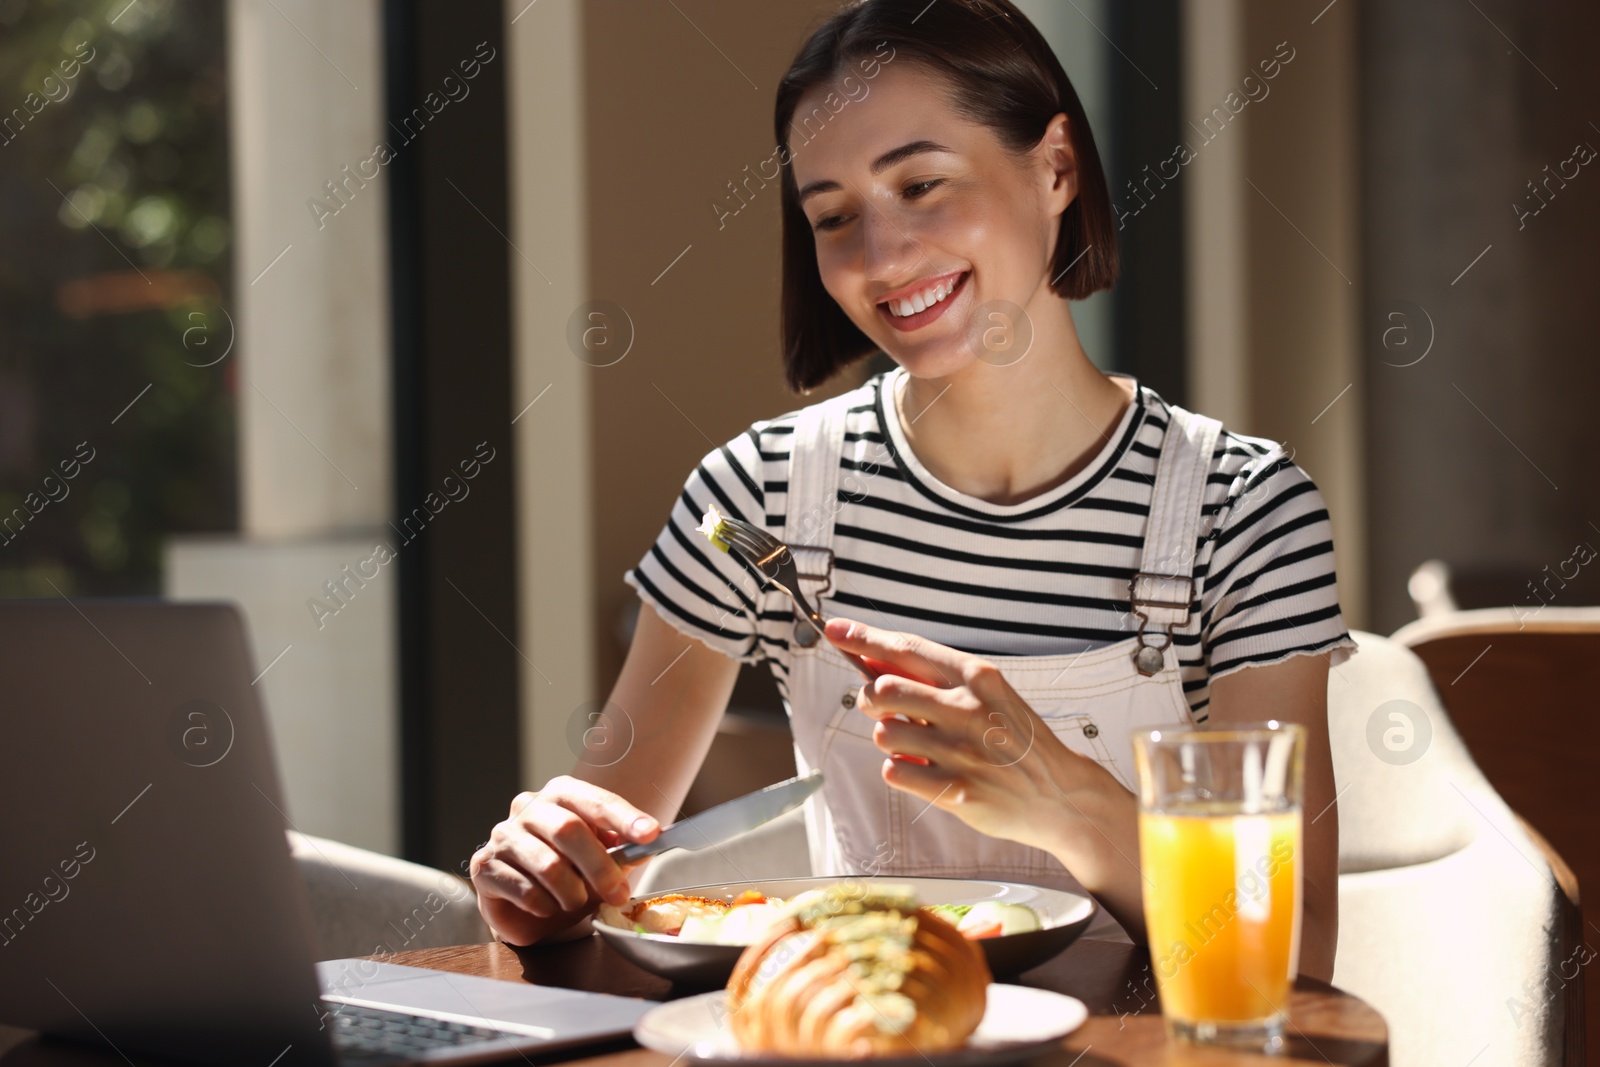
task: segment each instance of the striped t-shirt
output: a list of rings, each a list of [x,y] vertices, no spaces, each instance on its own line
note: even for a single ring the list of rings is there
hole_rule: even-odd
[[[1169,405],[1153,390],[1137,385],[1133,400],[1095,458],[1069,480],[1021,503],[997,504],[960,492],[933,477],[910,450],[893,407],[893,371],[875,375],[851,393],[833,532],[833,591],[816,605],[826,616],[841,615],[880,627],[911,631],[931,640],[989,658],[1070,653],[1132,637],[1139,620],[1129,614],[1128,583],[1139,566],[1158,457],[1171,420]],[[1335,666],[1354,648],[1338,607],[1330,518],[1315,484],[1275,442],[1223,431],[1211,460],[1194,563],[1199,633],[1175,633],[1183,685],[1196,722],[1206,720],[1209,680],[1245,666],[1273,663],[1301,653],[1329,653]],[[721,552],[695,529],[710,506],[784,537],[790,447],[798,410],[763,421],[706,455],[689,476],[661,533],[624,580],[677,629],[744,663],[767,661],[785,701],[795,614],[786,598],[769,594],[737,554]]]

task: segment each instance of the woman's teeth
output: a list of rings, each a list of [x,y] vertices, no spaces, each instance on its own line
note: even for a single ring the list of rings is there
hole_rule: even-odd
[[[905,317],[921,312],[945,299],[956,287],[964,276],[962,275],[905,299],[887,302],[890,312],[897,317]]]

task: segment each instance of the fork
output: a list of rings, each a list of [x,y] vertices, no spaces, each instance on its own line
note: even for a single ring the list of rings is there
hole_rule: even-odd
[[[826,639],[823,630],[825,619],[806,599],[800,588],[798,571],[793,554],[786,544],[758,527],[738,519],[721,516],[721,530],[726,532],[729,545],[769,583],[789,597],[798,611],[816,630],[820,638]],[[840,650],[869,681],[877,678],[882,672],[875,669],[860,655]]]

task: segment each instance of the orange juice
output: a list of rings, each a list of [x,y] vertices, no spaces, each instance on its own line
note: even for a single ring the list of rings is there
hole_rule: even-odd
[[[1289,990],[1296,973],[1302,903],[1297,892],[1296,863],[1301,847],[1302,814],[1298,806],[1260,814],[1243,814],[1236,804],[1191,802],[1140,813],[1140,848],[1144,877],[1144,907],[1149,944],[1164,1014],[1177,1024],[1215,1024],[1224,1028],[1282,1018],[1287,1012]]]

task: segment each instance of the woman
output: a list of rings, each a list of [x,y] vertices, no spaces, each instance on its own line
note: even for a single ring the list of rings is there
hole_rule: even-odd
[[[1337,819],[1326,720],[1326,672],[1353,648],[1337,604],[1328,517],[1314,484],[1271,442],[1226,432],[1125,377],[1101,374],[1082,350],[1068,302],[1112,285],[1117,269],[1113,212],[1082,105],[1045,41],[1008,0],[869,0],[844,8],[809,39],[779,87],[776,110],[782,174],[785,368],[790,388],[804,393],[876,349],[898,365],[839,397],[764,421],[703,458],[655,544],[625,578],[646,602],[609,707],[633,727],[627,757],[520,795],[470,865],[485,921],[513,946],[568,932],[602,900],[624,901],[628,877],[603,851],[620,840],[649,841],[676,812],[711,741],[741,663],[768,662],[790,713],[799,764],[826,772],[822,801],[807,807],[814,871],[999,877],[1089,891],[1133,938],[1144,937],[1130,738],[1134,726],[1279,718],[1308,726],[1302,972],[1331,978],[1336,930]],[[719,552],[695,530],[710,506],[764,527],[793,546],[829,621],[824,642],[734,556]],[[865,685],[841,651],[880,659],[898,673]]]

